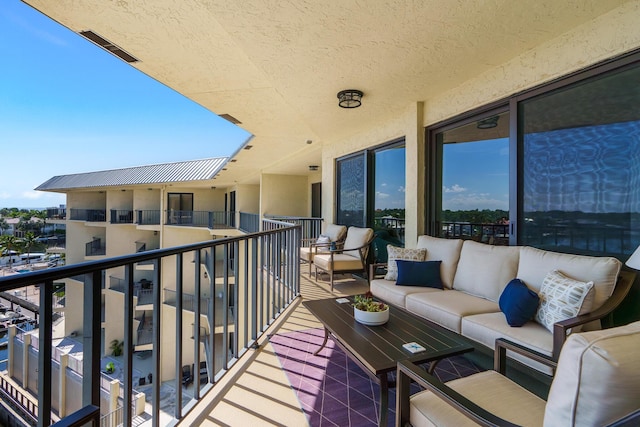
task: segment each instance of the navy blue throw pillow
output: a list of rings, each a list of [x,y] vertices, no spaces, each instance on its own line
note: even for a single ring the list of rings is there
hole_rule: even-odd
[[[440,275],[440,269],[441,261],[428,261],[424,262],[401,260],[396,260],[398,272],[396,285],[429,287],[434,288],[443,289],[443,287]]]
[[[534,291],[530,289],[519,279],[515,278],[509,282],[503,291],[499,299],[499,305],[500,309],[505,315],[508,324],[513,327],[520,327],[533,318],[538,308],[539,302],[539,297]]]

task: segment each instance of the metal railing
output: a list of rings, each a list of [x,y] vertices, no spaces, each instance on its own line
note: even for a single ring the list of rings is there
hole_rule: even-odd
[[[161,210],[136,210],[136,223],[140,225],[159,225],[161,222]]]
[[[134,214],[133,210],[118,210],[112,209],[110,212],[110,222],[116,224],[120,223],[125,224],[123,223],[129,224],[133,223],[134,218]]]
[[[106,247],[102,243],[102,239],[96,238],[89,242],[85,244],[85,256],[100,256],[106,254]]]
[[[20,413],[24,417],[26,422],[31,425],[35,425],[38,419],[38,408],[20,389],[15,387],[8,381],[4,377],[0,377],[0,393],[3,397],[3,401],[8,404]]]
[[[239,216],[240,216],[239,230],[248,233],[258,232],[260,229],[260,215],[258,214],[248,213],[244,212],[240,212]]]
[[[77,209],[71,208],[70,213],[69,220],[78,220],[92,222],[106,222],[106,209]]]
[[[168,225],[175,225],[199,227],[206,227],[210,229],[219,228],[234,228],[235,220],[235,212],[223,211],[189,211],[167,210],[166,223]]]
[[[509,224],[481,223],[455,222],[442,222],[441,233],[439,237],[449,238],[472,239],[480,242],[498,245],[508,245],[509,241]]]
[[[301,238],[306,241],[317,238],[322,233],[322,218],[304,217],[283,216],[269,215],[265,215],[266,218],[276,221],[284,222],[301,226],[302,231]]]
[[[123,370],[124,402],[131,402],[133,395],[133,341],[135,309],[133,305],[135,263],[151,260],[154,264],[153,307],[150,311],[153,325],[151,373],[154,379],[174,378],[176,391],[170,407],[161,408],[161,383],[158,379],[151,384],[151,418],[153,427],[160,424],[160,411],[178,421],[203,397],[238,360],[255,345],[258,339],[291,302],[299,296],[299,257],[300,227],[273,221],[265,221],[273,230],[236,237],[215,240],[38,271],[0,278],[0,293],[34,285],[40,287],[39,330],[37,343],[38,365],[37,374],[38,404],[37,413],[38,425],[51,425],[53,378],[52,360],[53,294],[55,282],[83,276],[83,330],[80,337],[83,345],[82,392],[77,398],[82,402],[82,407],[61,420],[65,426],[82,426],[89,422],[96,424],[100,421],[101,289],[108,269],[124,267],[125,284],[123,314],[124,323]],[[193,306],[195,313],[184,318],[183,291],[187,268],[193,268],[193,294],[201,296],[203,287],[207,286],[209,295],[214,295],[216,283],[222,285],[222,331],[202,337],[201,318],[208,318],[198,303]],[[186,363],[201,366],[201,360],[208,366],[208,378],[203,388],[194,387],[192,391],[193,404],[183,405],[182,368]],[[176,290],[175,320],[162,323],[161,310],[161,290],[167,286]],[[161,355],[175,351],[175,367],[167,372],[161,372]],[[207,250],[211,255],[207,258],[209,279],[201,283],[201,259]],[[130,425],[134,416],[130,405],[124,405],[123,414],[125,424]],[[174,333],[176,344],[164,349],[161,337]],[[175,263],[175,273],[165,277],[160,269],[168,263]],[[193,321],[194,338],[182,335],[186,323]],[[184,356],[186,345],[193,346],[193,359],[186,360]],[[208,312],[217,315],[212,297]],[[235,308],[231,319],[228,306],[232,304]],[[226,262],[230,255],[234,254],[234,263]]]
[[[46,209],[47,213],[47,219],[57,219],[62,220],[66,219],[66,208],[48,208]]]

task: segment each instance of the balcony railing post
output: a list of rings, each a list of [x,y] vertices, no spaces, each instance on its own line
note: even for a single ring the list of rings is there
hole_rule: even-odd
[[[124,289],[124,308],[125,312],[124,321],[124,376],[123,380],[125,384],[133,385],[133,361],[132,357],[133,351],[133,329],[134,307],[133,301],[134,285],[134,279],[133,275],[134,271],[133,264],[127,264],[125,267],[125,277],[126,285]],[[124,399],[123,408],[125,421],[133,418],[131,403],[133,400],[132,386],[124,387]]]
[[[52,354],[52,293],[53,281],[46,281],[40,285],[40,305],[39,309],[40,319],[38,363],[38,396],[40,397],[38,408],[38,426],[48,426],[51,424],[52,372],[51,362]]]
[[[153,343],[152,388],[152,397],[153,401],[152,412],[152,427],[160,427],[160,392],[161,378],[160,371],[161,339],[161,312],[162,302],[161,298],[162,280],[161,281],[162,273],[161,269],[162,263],[157,257],[154,261],[154,274],[153,299],[154,308],[153,313]]]
[[[176,380],[175,384],[176,396],[174,411],[174,415],[176,419],[182,419],[182,363],[183,358],[182,345],[181,345],[183,337],[182,331],[183,321],[183,276],[182,272],[183,264],[183,254],[177,254],[176,257],[176,344],[176,360],[175,364]]]

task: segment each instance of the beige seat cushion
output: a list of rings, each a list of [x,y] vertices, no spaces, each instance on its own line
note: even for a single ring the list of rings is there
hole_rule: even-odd
[[[565,343],[562,349],[557,369],[550,391],[544,419],[545,426],[569,425],[574,426],[600,426],[608,424],[635,410],[640,409],[640,321],[625,326],[604,330],[572,334]]]
[[[541,426],[544,415],[545,402],[541,399],[510,380],[494,371],[487,371],[448,382],[447,385],[486,410],[504,419],[521,426]],[[423,391],[412,396],[410,400],[410,422],[414,427],[453,426],[457,427],[474,426],[478,425],[429,391]]]
[[[496,312],[467,316],[462,319],[461,334],[493,350],[495,347],[495,340],[498,338],[503,338],[525,346],[541,353],[551,356],[553,348],[553,335],[543,326],[531,320],[520,327],[512,327],[508,325],[502,312]],[[508,356],[520,361],[524,364],[544,373],[551,375],[553,371],[548,366],[511,352],[507,352]]]
[[[328,254],[318,254],[314,256],[313,261],[318,268],[328,271],[339,271],[363,269],[364,267],[360,257],[355,257],[346,254],[336,253],[333,257],[333,265],[330,265],[331,256]]]
[[[463,291],[472,295],[492,301],[497,303],[502,292],[508,283],[516,277],[520,252],[520,246],[495,246],[467,240],[463,244],[453,284],[453,289]]]
[[[409,294],[405,300],[407,310],[417,315],[432,321],[455,332],[460,333],[462,317],[480,313],[496,312],[500,310],[497,303],[469,295],[465,293],[453,290],[439,290],[435,289],[435,291]]]
[[[428,250],[424,261],[442,261],[441,266],[441,279],[444,287],[450,289],[452,288],[463,242],[461,239],[444,239],[423,235],[418,237],[417,248]]]
[[[308,247],[301,247],[300,250],[300,256],[301,260],[309,262],[313,260],[312,255],[313,255],[312,248]]]
[[[370,284],[370,290],[376,297],[381,299],[386,302],[400,307],[405,308],[405,300],[407,295],[416,293],[427,292],[434,292],[432,291],[440,292],[440,289],[414,286],[398,286],[395,281],[392,281],[384,279],[373,279]]]

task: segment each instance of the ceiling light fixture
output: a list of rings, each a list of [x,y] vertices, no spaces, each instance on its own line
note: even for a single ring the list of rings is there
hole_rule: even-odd
[[[317,171],[319,168],[319,166],[317,165],[309,165],[308,167],[310,171]]]
[[[480,129],[489,129],[497,127],[499,116],[494,116],[478,121],[477,124],[477,128]]]
[[[360,106],[363,95],[362,91],[354,89],[350,89],[346,90],[343,90],[338,93],[337,96],[339,100],[339,106],[343,108],[356,108]]]

